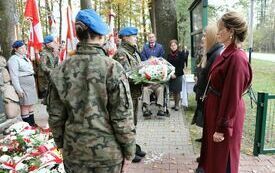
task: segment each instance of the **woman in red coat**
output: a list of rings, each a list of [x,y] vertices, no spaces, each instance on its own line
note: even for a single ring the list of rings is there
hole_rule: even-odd
[[[224,49],[222,53],[213,64],[209,73],[209,83],[206,97],[204,101],[205,103],[205,121],[203,133],[203,144],[205,148],[204,154],[201,157],[201,164],[205,173],[238,173],[240,150],[243,126],[245,114],[245,105],[242,96],[251,83],[252,77],[252,71],[245,52],[239,47],[244,40],[247,32],[247,26],[245,21],[237,12],[228,12],[222,16],[218,24],[218,28],[217,41],[224,44]]]

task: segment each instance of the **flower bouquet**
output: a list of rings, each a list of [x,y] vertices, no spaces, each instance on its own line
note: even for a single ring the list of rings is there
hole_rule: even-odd
[[[53,139],[51,138],[51,134],[49,129],[43,129],[29,126],[28,123],[22,122],[18,122],[10,127],[7,131],[7,135],[2,139],[0,139],[0,173],[20,173],[33,172],[37,173],[41,172],[54,173],[61,173],[65,172],[63,166],[62,161],[62,157],[57,149]]]
[[[143,83],[164,83],[168,81],[173,73],[174,75],[175,69],[168,61],[167,61],[163,58],[151,57],[151,58],[145,61],[141,62],[141,63],[138,67],[131,71],[128,75],[131,80],[136,84]]]

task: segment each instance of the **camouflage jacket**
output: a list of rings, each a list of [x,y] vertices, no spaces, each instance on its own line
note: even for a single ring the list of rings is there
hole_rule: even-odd
[[[123,67],[125,69],[126,73],[130,71],[134,68],[140,64],[141,60],[140,55],[136,49],[136,48],[129,44],[130,43],[122,42],[115,55],[114,54],[114,59],[118,61]]]
[[[122,42],[115,55],[114,54],[114,59],[118,61],[123,67],[125,69],[126,73],[128,73],[140,64],[141,60],[140,54],[135,47],[126,42]],[[130,85],[131,89],[132,97],[139,97],[141,93],[141,87],[140,85],[136,85],[132,82],[130,80]]]
[[[51,49],[46,47],[45,47],[41,53],[40,54],[40,58],[38,75],[41,76],[48,76],[53,68],[55,68],[58,64],[58,57],[54,55]]]
[[[63,64],[54,69],[51,74],[51,81],[53,85],[50,90],[48,102],[49,124],[52,130],[55,142],[59,148],[63,148],[63,152],[64,161],[79,164],[83,164],[89,167],[104,167],[121,163],[123,158],[131,160],[134,156],[135,152],[135,127],[133,121],[133,105],[129,89],[129,84],[122,66],[119,63],[105,55],[103,49],[96,45],[80,42],[77,47],[76,55],[64,61]]]

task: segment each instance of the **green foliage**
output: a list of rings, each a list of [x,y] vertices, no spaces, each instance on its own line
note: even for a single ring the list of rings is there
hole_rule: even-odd
[[[266,52],[275,52],[275,17],[274,19],[275,13],[275,9],[274,11],[275,5],[275,1],[267,0],[266,5],[262,6],[263,5],[259,1],[257,4],[257,10],[258,8],[257,19],[256,24],[257,26],[255,31],[254,29],[254,46],[253,46],[255,51]]]
[[[29,28],[30,26],[28,21],[27,23],[25,16],[24,18],[25,4],[23,1],[24,0],[18,0],[16,1],[17,13],[19,28],[20,28],[17,32],[18,37],[19,35],[19,39],[26,40],[27,40],[27,39],[29,35]]]
[[[259,52],[275,52],[275,22],[274,18],[275,14],[274,7],[275,9],[275,1],[273,0],[256,0],[258,1],[254,1],[254,19],[253,23],[255,28],[253,28],[254,38],[253,36],[254,41],[253,50]],[[219,19],[221,15],[227,11],[232,10],[238,11],[242,13],[247,20],[247,23],[249,20],[249,16],[248,16],[250,8],[250,0],[239,0],[233,4],[227,3],[220,5],[213,4],[209,5],[208,11],[209,13],[208,14],[209,20],[215,20]],[[248,40],[247,38],[244,44],[247,48],[248,46]]]
[[[272,46],[272,42],[274,42],[274,38],[275,34],[274,30],[272,28],[265,25],[263,25],[255,30],[253,34],[254,43],[253,48],[255,52],[275,52],[274,46]]]
[[[149,10],[148,6],[149,0],[145,0],[139,1],[141,0],[109,0],[105,1],[94,1],[94,6],[97,11],[103,16],[106,16],[107,21],[109,21],[109,15],[111,7],[116,15],[115,20],[115,29],[119,31],[122,28],[128,26],[135,26],[139,28],[138,41],[140,47],[143,43],[143,38],[146,34],[147,33],[143,33],[144,28],[143,23],[143,17],[144,17],[146,25],[145,26],[145,31],[151,31],[151,26],[147,24],[150,23],[149,18]],[[142,1],[145,3],[144,10],[144,14],[142,14]]]
[[[179,42],[181,46],[185,46],[186,45],[190,50],[191,45],[190,36],[190,13],[188,9],[192,3],[194,1],[192,0],[176,0],[177,15],[178,25],[178,36]]]

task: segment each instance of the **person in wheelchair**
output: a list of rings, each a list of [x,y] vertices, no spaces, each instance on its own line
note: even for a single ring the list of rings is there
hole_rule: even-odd
[[[152,114],[153,113],[149,110],[150,102],[151,93],[152,95],[154,93],[156,97],[156,103],[158,107],[158,111],[157,116],[165,116],[165,114],[162,108],[163,108],[164,100],[164,85],[162,84],[150,84],[144,87],[143,88],[143,116],[147,118],[149,118]]]

